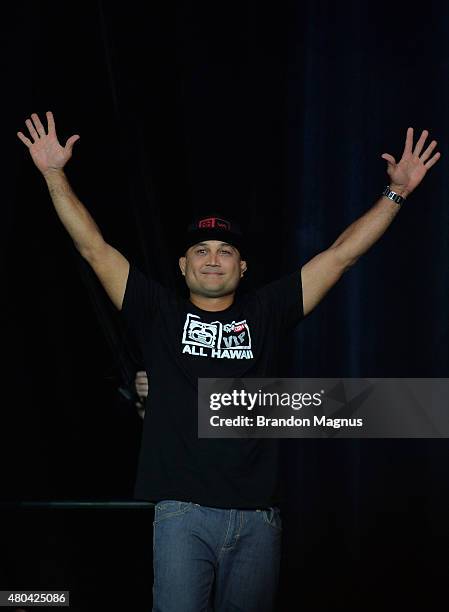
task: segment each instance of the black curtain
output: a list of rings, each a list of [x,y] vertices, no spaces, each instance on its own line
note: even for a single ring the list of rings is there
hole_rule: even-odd
[[[449,8],[448,3],[336,2],[323,1],[214,3],[198,1],[104,3],[18,2],[4,11],[2,23],[2,248],[1,252],[3,345],[1,497],[5,500],[43,499],[130,498],[142,426],[134,406],[118,389],[132,386],[132,372],[139,362],[122,335],[116,313],[91,271],[85,266],[55,215],[45,184],[16,135],[32,112],[53,111],[61,142],[77,132],[81,136],[66,170],[74,190],[93,215],[108,241],[160,282],[183,289],[177,266],[179,236],[193,214],[213,209],[240,219],[248,234],[250,272],[243,291],[295,270],[334,241],[340,232],[375,202],[387,181],[384,151],[400,158],[407,128],[428,129],[443,157],[407,201],[386,234],[347,274],[297,330],[285,347],[283,373],[297,377],[447,377],[449,373],[449,214],[448,210]],[[419,600],[429,605],[447,573],[448,447],[446,440],[287,440],[285,472],[290,496],[283,516],[286,530],[279,609],[336,610],[379,605],[384,609]],[[4,566],[13,580],[11,559]]]

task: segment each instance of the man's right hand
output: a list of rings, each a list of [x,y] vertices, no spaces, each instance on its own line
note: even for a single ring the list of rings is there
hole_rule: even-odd
[[[63,148],[58,141],[52,112],[47,112],[48,128],[47,135],[37,114],[32,114],[33,123],[29,118],[26,122],[32,141],[21,132],[17,133],[18,137],[28,148],[35,164],[44,177],[57,214],[73,241],[75,246],[81,255],[90,265],[113,303],[118,310],[122,309],[123,301],[130,267],[127,259],[116,249],[105,241],[94,219],[73,191],[63,169],[72,154],[73,144],[79,139],[79,135],[74,135],[69,138]]]
[[[73,135],[67,140],[66,144],[63,148],[57,139],[53,115],[50,111],[46,113],[48,124],[48,135],[45,130],[37,114],[33,113],[31,116],[32,120],[27,118],[26,122],[32,141],[21,132],[17,132],[17,136],[28,148],[32,158],[36,166],[40,171],[44,175],[49,172],[61,170],[72,156],[72,150],[74,143],[81,137],[78,135]]]

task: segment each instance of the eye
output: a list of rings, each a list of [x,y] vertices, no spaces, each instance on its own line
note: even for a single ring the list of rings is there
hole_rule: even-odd
[[[196,253],[204,253],[207,251],[204,249],[198,249],[197,248]]]
[[[226,249],[222,249],[222,253],[227,254],[229,254],[230,256],[231,253],[232,252]]]

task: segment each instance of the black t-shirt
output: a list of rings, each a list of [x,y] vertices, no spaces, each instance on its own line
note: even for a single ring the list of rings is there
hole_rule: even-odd
[[[197,393],[197,379],[203,377],[218,378],[245,377],[260,378],[277,376],[277,366],[287,332],[303,318],[301,274],[299,270],[252,292],[236,298],[231,306],[219,312],[205,311],[144,275],[131,264],[121,312],[127,329],[140,349],[149,381],[149,386],[134,497],[155,502],[164,499],[176,499],[213,507],[254,509],[278,505],[282,499],[281,481],[279,477],[279,439],[236,438],[226,439],[198,438]]]

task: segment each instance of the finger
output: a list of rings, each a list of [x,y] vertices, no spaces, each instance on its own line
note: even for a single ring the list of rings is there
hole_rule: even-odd
[[[437,152],[433,157],[424,164],[424,166],[428,169],[434,165],[439,159],[441,157],[441,153],[439,152]]]
[[[413,154],[417,156],[419,156],[423,148],[426,139],[429,133],[427,130],[423,130],[423,131],[415,147]]]
[[[48,134],[56,136],[55,122],[54,120],[53,113],[49,110],[46,114],[48,125]]]
[[[69,148],[67,149],[71,150],[74,144],[80,137],[79,135],[73,135],[68,139],[64,148]]]
[[[38,141],[39,140],[39,136],[35,129],[35,128],[31,120],[29,119],[27,119],[25,123],[26,123],[27,126],[31,136],[32,137],[34,142]]]
[[[384,153],[384,154],[381,155],[382,158],[386,160],[389,164],[395,165],[396,164],[396,160],[395,159],[392,155]]]
[[[423,162],[427,161],[436,145],[437,145],[437,141],[433,140],[427,148],[423,153],[420,158],[422,162]]]
[[[404,147],[403,156],[410,155],[412,154],[413,138],[413,132],[414,134],[413,128],[409,127],[407,130],[405,146]]]
[[[34,112],[31,116],[37,131],[41,137],[46,136],[46,133],[44,128],[40,120],[39,116],[35,113]]]
[[[17,135],[22,142],[28,147],[30,147],[33,143],[28,138],[24,136],[22,132],[17,132]]]

